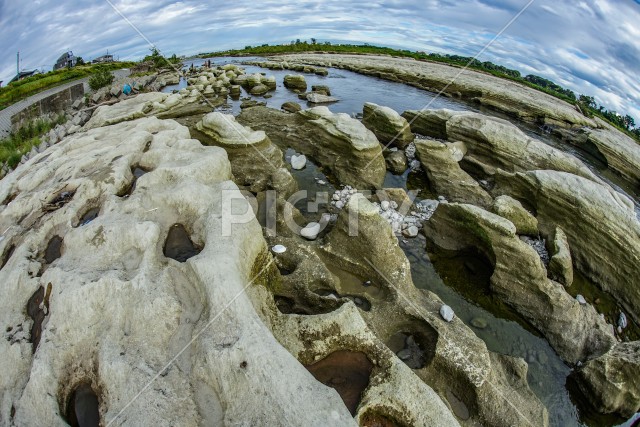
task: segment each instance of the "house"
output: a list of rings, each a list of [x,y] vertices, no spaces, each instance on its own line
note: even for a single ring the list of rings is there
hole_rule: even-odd
[[[113,55],[109,54],[107,54],[96,58],[91,62],[93,63],[106,63],[113,62]]]
[[[56,62],[56,63],[53,68],[55,70],[68,67],[73,67],[76,65],[77,59],[74,55],[72,51],[68,51],[61,55]]]
[[[21,71],[8,82],[7,85],[13,82],[18,81],[31,76],[33,75],[40,74],[40,70],[36,69],[35,70],[29,71]]]

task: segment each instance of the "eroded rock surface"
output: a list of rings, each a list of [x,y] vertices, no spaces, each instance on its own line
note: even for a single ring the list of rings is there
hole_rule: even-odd
[[[401,116],[391,108],[368,102],[364,104],[362,122],[367,128],[373,132],[381,143],[385,145],[394,145],[399,148],[403,149],[414,140],[414,136],[406,119]]]
[[[283,348],[261,321],[244,290],[249,282],[256,288],[268,283],[273,269],[257,220],[234,225],[232,236],[223,233],[221,192],[237,193],[239,208],[249,208],[231,178],[231,168],[224,149],[204,146],[190,138],[188,130],[173,121],[145,118],[75,134],[47,151],[48,158],[34,168],[40,154],[0,182],[1,194],[17,193],[15,199],[0,211],[0,225],[9,229],[0,245],[15,244],[15,251],[0,272],[5,297],[0,300],[0,320],[4,328],[28,330],[31,323],[24,307],[39,286],[52,288],[35,356],[28,336],[0,342],[1,419],[20,425],[63,425],[78,384],[87,384],[97,396],[101,421],[139,425],[215,425],[219,424],[322,425],[354,425],[353,419],[337,394],[316,381],[290,353]],[[163,245],[172,225],[180,222],[203,251],[181,263],[163,255]],[[44,248],[52,235],[64,237],[60,256],[38,277],[40,264],[33,255]],[[132,179],[131,168],[135,163],[148,169],[128,198],[116,196]],[[100,215],[88,224],[72,228],[89,205],[101,205]],[[67,203],[53,211],[43,209],[63,189],[74,193]]]
[[[531,171],[524,173],[509,174],[501,173],[496,176],[496,194],[507,194],[519,200],[528,202],[535,209],[540,228],[547,235],[553,235],[556,226],[560,226],[566,235],[571,249],[571,254],[575,267],[603,289],[611,293],[636,321],[640,320],[637,309],[640,305],[640,288],[637,284],[637,279],[640,275],[640,224],[636,218],[631,200],[610,188],[581,177],[566,173],[551,171]]]
[[[381,188],[386,170],[380,144],[374,134],[358,121],[345,114],[333,113],[326,107],[315,107],[292,114],[265,107],[254,107],[243,110],[238,117],[238,123],[265,131],[269,138],[282,149],[293,148],[330,170],[342,184],[353,186],[360,189]]]
[[[409,120],[413,131],[426,136],[454,141],[463,141],[468,149],[464,159],[482,175],[493,175],[497,169],[513,172],[517,172],[540,169],[564,171],[590,179],[596,182],[602,182],[583,163],[574,157],[528,136],[515,126],[506,120],[471,112],[444,110],[405,111],[402,116]]]
[[[592,306],[583,306],[567,293],[562,286],[549,280],[544,265],[535,250],[518,238],[515,226],[510,221],[472,205],[451,203],[440,205],[425,227],[426,234],[436,246],[449,250],[463,250],[472,247],[484,253],[495,268],[491,278],[491,290],[539,330],[564,360],[573,363],[602,355],[614,345],[615,339],[611,328]]]

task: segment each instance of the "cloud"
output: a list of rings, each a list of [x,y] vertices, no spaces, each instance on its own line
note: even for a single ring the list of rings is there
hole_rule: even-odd
[[[361,42],[420,50],[475,56],[527,4],[527,0],[385,0],[379,2],[328,0],[280,0],[217,2],[198,0],[110,0],[148,39],[165,53],[191,54],[265,43],[284,43],[297,38],[352,42]],[[640,88],[636,77],[640,74],[640,6],[640,0],[536,0],[479,58],[551,79],[577,92],[593,95],[608,108],[630,113],[640,120]],[[0,79],[7,81],[15,74],[15,51],[21,51],[22,69],[42,68],[50,69],[57,57],[68,48],[87,59],[104,54],[107,50],[122,59],[138,59],[149,52],[149,44],[115,12],[106,0],[34,0],[30,2],[11,2],[0,0],[0,51],[6,53],[0,62]]]

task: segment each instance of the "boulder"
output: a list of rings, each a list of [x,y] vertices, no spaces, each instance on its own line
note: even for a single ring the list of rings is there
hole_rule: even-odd
[[[442,110],[429,110],[417,111],[409,110],[402,115],[411,122],[412,131],[426,136],[464,142],[468,150],[464,161],[471,165],[483,175],[493,175],[498,168],[511,173],[532,170],[554,170],[567,172],[584,177],[593,181],[603,183],[580,160],[527,135],[509,121],[477,113],[460,111]]]
[[[425,234],[433,244],[446,250],[457,251],[473,249],[483,254],[493,266],[493,273],[490,279],[490,288],[493,293],[536,327],[563,359],[572,364],[606,353],[616,341],[611,328],[591,305],[582,306],[559,285],[548,279],[546,269],[534,249],[518,238],[515,227],[510,221],[475,206],[455,203],[440,204],[429,221],[425,222]]]
[[[292,148],[298,152],[304,154],[331,171],[340,183],[362,189],[381,188],[386,172],[385,165],[380,145],[375,136],[358,121],[346,114],[330,112],[327,107],[315,107],[292,114],[265,107],[257,107],[244,110],[238,117],[239,122],[250,127],[263,130],[282,149]]]
[[[307,84],[304,75],[297,75],[287,74],[284,78],[284,86],[289,89],[296,90],[303,92],[307,90]]]
[[[294,102],[286,102],[282,104],[281,109],[288,112],[292,113],[296,113],[302,109],[300,105],[298,103]]]
[[[253,86],[250,91],[250,94],[259,96],[260,95],[264,95],[270,90],[266,85],[260,84],[257,85]]]
[[[283,167],[283,155],[280,149],[272,143],[263,131],[255,131],[236,122],[235,116],[214,112],[206,115],[196,125],[194,133],[204,144],[218,146],[226,149],[236,183],[249,187],[253,193],[267,190],[273,174]],[[288,188],[289,184],[285,181],[282,188]],[[289,175],[288,180],[292,182],[293,178]]]
[[[523,235],[538,236],[538,221],[531,213],[524,208],[520,202],[507,195],[503,195],[496,198],[493,203],[492,208],[493,213],[501,216],[512,222],[516,228],[516,233]]]
[[[640,156],[639,143],[632,138],[624,134],[610,125],[606,124],[604,129],[595,129],[587,131],[587,137],[584,144],[575,144],[587,151],[590,149],[589,145],[593,146],[605,160],[608,167],[616,173],[624,178],[632,185],[637,187],[640,186]]]
[[[388,170],[397,175],[401,175],[406,171],[408,167],[406,155],[403,151],[398,150],[398,151],[389,152],[385,157],[386,165]]]
[[[316,92],[327,96],[331,96],[331,91],[328,85],[313,85],[312,88],[312,92]]]
[[[279,343],[263,321],[262,313],[272,310],[273,298],[249,297],[247,289],[273,287],[277,272],[255,217],[233,226],[233,233],[224,234],[223,194],[231,194],[240,213],[250,208],[231,178],[231,168],[223,149],[205,146],[190,138],[188,129],[173,121],[144,118],[69,136],[50,150],[37,168],[26,167],[0,181],[1,194],[21,189],[17,198],[0,213],[0,224],[12,226],[1,244],[3,253],[10,241],[16,249],[0,271],[5,298],[0,299],[0,321],[7,336],[0,340],[0,387],[4,401],[0,408],[0,418],[21,425],[65,425],[74,421],[69,402],[83,395],[102,425],[110,422],[137,425],[219,425],[223,424],[324,425],[354,426],[353,418],[336,393],[315,380],[298,360]],[[131,184],[135,164],[147,169],[128,198],[115,195]],[[72,192],[53,210],[42,210],[43,202],[55,200],[62,188]],[[62,237],[56,259],[39,256],[48,249],[53,236]],[[78,223],[89,208],[99,208],[99,216],[83,226]],[[444,423],[453,419],[440,401]],[[412,391],[424,396],[425,386]]]
[[[491,196],[466,172],[461,168],[458,162],[454,159],[453,154],[447,145],[435,140],[416,139],[415,144],[417,156],[427,174],[430,183],[435,191],[440,195],[451,201],[472,204],[484,207],[490,206],[492,202]]]
[[[571,379],[576,383],[584,398],[599,414],[616,414],[625,418],[629,418],[640,411],[640,378],[638,374],[640,370],[640,341],[618,343],[611,351],[600,357],[590,360],[572,374]]]
[[[568,287],[573,283],[573,268],[570,248],[567,237],[563,230],[559,227],[556,227],[552,238],[550,252],[551,256],[548,268],[549,274],[552,279]]]
[[[391,108],[368,102],[364,104],[362,123],[375,134],[379,141],[386,146],[393,144],[402,150],[414,140],[414,136],[406,119],[401,116]]]
[[[307,101],[313,104],[321,104],[338,102],[340,100],[337,98],[325,95],[318,93],[311,92],[311,93],[306,94],[306,97],[305,97]]]
[[[640,277],[640,224],[636,217],[632,202],[626,197],[607,186],[567,173],[552,171],[532,171],[517,174],[500,173],[496,175],[495,194],[507,194],[514,198],[527,203],[535,210],[540,229],[544,235],[553,235],[556,226],[560,226],[566,235],[570,246],[574,267],[595,283],[614,297],[636,321],[640,321],[640,316],[636,308],[640,306],[640,286],[630,286],[630,279]]]

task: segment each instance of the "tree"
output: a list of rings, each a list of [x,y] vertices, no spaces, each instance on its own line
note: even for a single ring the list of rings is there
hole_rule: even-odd
[[[622,118],[622,121],[626,129],[629,130],[634,127],[635,127],[635,123],[634,118],[627,114],[626,116]]]
[[[579,99],[580,104],[592,109],[595,109],[597,104],[596,103],[594,97],[585,95],[581,95],[580,94]]]
[[[76,59],[76,65],[85,65],[85,62],[82,57],[78,56]]]
[[[316,39],[315,38],[311,38],[311,42],[314,46],[316,43]]]

